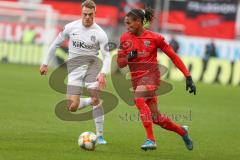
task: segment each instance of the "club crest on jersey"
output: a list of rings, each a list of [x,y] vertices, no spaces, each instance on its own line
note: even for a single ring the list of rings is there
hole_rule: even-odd
[[[96,41],[96,36],[92,35],[91,37],[91,41],[94,42]]]
[[[124,41],[120,44],[120,48],[124,50],[126,50],[132,48],[133,44],[132,41],[126,40],[128,41]]]
[[[145,46],[148,47],[149,47],[151,42],[149,40],[145,40],[144,43]]]

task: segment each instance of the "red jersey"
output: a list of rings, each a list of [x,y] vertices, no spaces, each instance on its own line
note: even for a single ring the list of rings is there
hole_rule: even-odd
[[[160,75],[158,67],[157,56],[157,52],[158,48],[162,50],[173,62],[181,71],[186,77],[190,75],[186,67],[182,61],[178,56],[173,50],[171,46],[165,41],[164,37],[159,34],[152,32],[148,30],[144,30],[144,32],[139,36],[134,35],[129,32],[127,32],[123,33],[120,39],[120,48],[118,52],[118,56],[117,61],[120,68],[122,68],[128,65],[130,69],[132,78],[132,82],[134,78],[136,82],[137,81],[141,78],[145,77],[146,79],[146,75],[149,77],[154,77],[159,79]],[[129,62],[127,59],[127,56],[132,50],[137,50],[138,56]],[[148,79],[145,80],[149,81]]]
[[[130,65],[129,67],[131,68],[131,62],[127,62],[127,56],[131,51],[136,49],[138,53],[138,57],[133,60],[132,62],[148,63],[157,63],[157,50],[158,48],[162,50],[173,62],[180,70],[184,75],[185,77],[189,76],[189,73],[183,62],[173,50],[171,46],[165,41],[164,37],[159,34],[152,32],[148,30],[144,30],[144,31],[140,36],[136,36],[128,32],[123,33],[120,39],[120,42],[121,46],[118,53],[118,64],[120,68],[124,67],[129,64]]]

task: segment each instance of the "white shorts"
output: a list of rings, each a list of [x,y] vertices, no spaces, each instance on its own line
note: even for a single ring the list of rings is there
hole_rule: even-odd
[[[84,86],[85,87],[88,89],[98,89],[99,85],[99,84],[96,78],[100,71],[100,68],[98,63],[98,59],[94,57],[88,58],[83,58],[82,57],[78,58],[70,59],[67,64],[68,68],[68,80],[67,94],[70,95],[78,95],[82,94],[82,90]]]

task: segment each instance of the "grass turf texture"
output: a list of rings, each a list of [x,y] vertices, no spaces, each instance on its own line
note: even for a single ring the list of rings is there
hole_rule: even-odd
[[[161,111],[169,115],[185,115],[185,118],[174,117],[176,121],[182,124],[186,124],[190,126],[190,134],[194,142],[194,150],[190,152],[185,147],[181,138],[174,133],[164,130],[157,126],[154,126],[154,131],[158,146],[157,150],[145,152],[140,149],[145,139],[144,129],[139,121],[135,118],[131,120],[125,117],[126,113],[129,115],[137,114],[137,110],[133,107],[129,107],[120,99],[117,108],[105,116],[105,132],[104,136],[109,143],[104,146],[98,146],[94,152],[86,151],[79,148],[77,144],[77,139],[80,134],[85,131],[94,131],[95,127],[93,121],[78,122],[66,122],[59,119],[55,116],[54,107],[56,103],[63,99],[64,95],[56,92],[51,89],[48,84],[48,80],[49,76],[45,77],[39,76],[38,67],[4,64],[0,64],[0,160],[49,160],[54,159],[61,160],[72,159],[70,160],[89,159],[108,159],[125,160],[143,159],[180,160],[190,159],[193,160],[216,160],[239,159],[240,142],[239,115],[240,109],[239,104],[239,87],[224,86],[216,85],[197,84],[198,90],[197,96],[189,95],[185,90],[185,84],[182,82],[171,82],[174,86],[174,90],[169,94],[159,97],[159,104]],[[111,81],[109,81],[107,90],[117,95],[112,87]]]

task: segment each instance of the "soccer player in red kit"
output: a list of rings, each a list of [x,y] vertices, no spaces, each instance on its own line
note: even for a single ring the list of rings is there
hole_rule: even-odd
[[[128,32],[123,33],[120,39],[121,44],[119,49],[117,61],[120,68],[128,66],[130,70],[131,74],[131,79],[134,91],[134,99],[136,107],[138,108],[143,125],[146,131],[147,139],[141,147],[142,150],[156,149],[156,144],[155,139],[153,133],[152,124],[155,124],[167,130],[175,132],[181,136],[188,150],[193,150],[193,144],[191,139],[190,139],[187,126],[181,126],[177,124],[167,117],[160,113],[157,106],[157,98],[155,92],[158,88],[160,84],[160,72],[158,67],[157,56],[157,49],[161,49],[172,61],[179,70],[183,73],[186,78],[186,90],[189,90],[190,93],[196,94],[196,88],[188,70],[182,61],[173,50],[170,46],[161,35],[150,31],[144,28],[144,24],[146,21],[151,22],[153,15],[153,9],[147,9],[143,10],[141,9],[133,9],[126,15],[125,20],[124,19]]]

